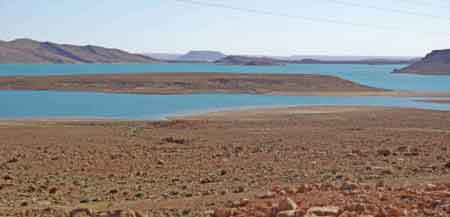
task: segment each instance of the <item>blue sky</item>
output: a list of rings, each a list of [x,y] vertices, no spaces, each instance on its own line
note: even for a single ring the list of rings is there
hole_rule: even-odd
[[[340,5],[328,0],[201,0],[205,2],[221,3],[238,7],[265,10],[297,16],[302,16],[320,19],[324,18],[364,24],[369,27],[361,28],[349,25],[315,22],[305,22],[299,19],[240,12],[229,10],[188,4],[170,0],[15,0],[0,0],[0,40],[10,40],[16,38],[32,38],[36,40],[78,44],[91,44],[124,49],[134,52],[183,52],[202,49],[219,50],[229,54],[256,54],[277,55],[310,54],[337,55],[422,56],[434,49],[450,48],[450,2],[443,0],[414,0],[402,1],[382,0],[365,1],[359,0],[341,0],[343,1],[394,9],[408,10],[442,17],[437,19],[430,16],[415,16]],[[393,30],[384,30],[385,26]]]

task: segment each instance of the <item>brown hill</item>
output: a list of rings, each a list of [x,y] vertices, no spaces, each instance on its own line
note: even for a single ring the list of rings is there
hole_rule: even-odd
[[[28,39],[18,39],[8,42],[0,41],[0,63],[148,63],[157,62],[157,60],[143,55],[133,54],[117,49],[106,48],[92,45],[82,46],[63,44],[58,44],[50,42],[41,42]]]
[[[421,74],[428,75],[426,74],[443,75],[450,75],[450,49],[445,50],[437,50],[433,51],[424,58],[423,59],[404,68],[399,70],[395,70],[394,73],[402,73]]]

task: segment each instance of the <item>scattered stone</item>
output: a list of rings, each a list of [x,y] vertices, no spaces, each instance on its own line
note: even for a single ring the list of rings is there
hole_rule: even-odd
[[[287,211],[296,210],[298,207],[298,205],[290,198],[287,197],[285,198],[279,202],[279,206],[278,207],[280,211]]]
[[[263,199],[271,199],[276,197],[276,194],[274,192],[268,191],[268,192],[261,194],[257,195],[258,198]]]
[[[445,164],[445,168],[450,169],[450,161],[449,161]]]
[[[205,216],[210,216],[210,217],[214,216],[215,212],[214,210],[208,210],[203,213]]]
[[[181,194],[184,195],[182,196],[188,198],[193,197],[193,194],[188,192],[188,193]]]
[[[309,209],[308,209],[307,213],[305,217],[323,216],[329,217],[333,216],[333,217],[338,215],[340,210],[338,207],[329,206],[327,207],[313,207]]]
[[[192,210],[190,209],[183,209],[181,213],[183,215],[181,216],[186,216],[190,214]]]
[[[382,175],[392,175],[393,173],[392,169],[387,167],[368,167],[368,169],[376,172]]]
[[[143,192],[139,192],[135,194],[136,199],[137,198],[141,198],[140,199],[145,197],[145,194]]]
[[[168,138],[164,138],[163,141],[164,142],[168,143],[181,144],[185,144],[189,142],[185,139],[180,139],[172,137],[166,137]]]
[[[37,201],[37,204],[41,206],[50,206],[51,204],[51,202],[49,201],[44,200],[42,201]]]
[[[3,175],[3,179],[6,181],[14,180],[13,179],[13,177],[9,175],[5,175],[4,177]]]
[[[58,190],[56,187],[53,187],[49,189],[49,193],[52,194],[56,194]]]
[[[215,210],[215,211],[213,216],[216,217],[229,217],[233,216],[234,212],[234,210],[232,209],[219,209]]]
[[[15,163],[19,161],[18,158],[14,158],[16,157],[12,158],[6,162],[10,164],[12,163]]]
[[[425,186],[425,190],[428,191],[436,191],[438,187],[437,186],[437,185],[432,184],[428,184]]]
[[[355,183],[350,182],[346,182],[342,184],[340,189],[343,191],[353,191],[357,189],[358,189],[359,186]]]
[[[239,186],[238,188],[233,191],[233,193],[242,193],[246,190],[245,189],[243,186]]]
[[[250,202],[250,200],[246,198],[242,198],[244,199],[241,199],[237,201],[232,202],[232,207],[236,208],[241,207],[243,207],[249,204]]]
[[[206,178],[204,178],[200,179],[200,184],[204,184],[213,183],[214,181],[212,178],[208,177]]]
[[[297,215],[297,210],[289,210],[287,211],[282,211],[277,214],[277,217],[296,217]]]
[[[72,210],[70,213],[70,217],[90,217],[94,215],[93,211],[89,209],[85,208],[80,208],[78,209]]]
[[[381,156],[387,157],[391,155],[392,154],[391,150],[387,149],[379,149],[378,151],[377,149],[377,154]]]
[[[95,213],[90,217],[147,217],[147,215],[145,215],[139,212],[132,210],[118,210],[114,211],[110,211],[97,213]]]
[[[83,198],[85,199],[81,199],[80,202],[80,203],[84,204],[82,203],[89,203],[92,201],[88,198]]]
[[[294,187],[288,187],[284,188],[284,191],[289,194],[293,194],[297,193],[298,189]]]

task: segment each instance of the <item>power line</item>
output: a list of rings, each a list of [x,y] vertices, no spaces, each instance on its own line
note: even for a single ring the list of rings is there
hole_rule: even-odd
[[[440,2],[439,6],[436,5],[432,5],[436,3],[435,2],[431,2],[422,0],[408,0],[408,3],[415,3],[421,5],[432,6],[436,7],[437,6],[437,7],[450,8],[450,4],[442,2]]]
[[[321,23],[328,23],[335,24],[348,25],[356,27],[361,27],[367,29],[390,30],[390,31],[394,30],[398,30],[399,27],[395,26],[370,25],[361,23],[357,23],[343,20],[323,18],[315,18],[295,15],[264,10],[244,8],[218,3],[214,3],[195,0],[174,0],[174,1],[186,3],[195,5],[227,9],[242,12],[249,13],[266,15],[271,16],[281,17],[299,20],[310,23],[320,22]]]
[[[377,30],[387,31],[391,32],[406,33],[403,31],[401,26],[386,26],[351,22],[343,20],[323,18],[317,18],[302,16],[295,15],[265,10],[246,8],[233,6],[220,3],[214,3],[196,0],[173,0],[173,1],[185,3],[195,5],[209,7],[231,10],[246,13],[258,14],[263,15],[269,16],[282,17],[304,22],[311,23],[329,23],[333,24],[346,25],[362,28],[368,30],[368,29]],[[428,32],[426,33],[423,32],[419,33],[414,34],[429,35],[439,35],[448,38],[449,33],[441,33],[443,32],[435,33]]]
[[[450,17],[448,17],[437,15],[419,12],[410,10],[402,9],[389,8],[381,7],[373,5],[362,4],[360,3],[346,1],[340,0],[324,0],[326,1],[341,5],[360,8],[367,9],[371,9],[380,11],[385,12],[408,15],[415,16],[445,20],[450,21]]]

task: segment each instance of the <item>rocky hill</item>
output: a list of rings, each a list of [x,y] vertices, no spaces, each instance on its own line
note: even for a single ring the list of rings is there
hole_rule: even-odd
[[[133,54],[117,49],[113,49],[90,45],[82,46],[64,44],[60,44],[49,42],[41,42],[29,39],[18,39],[8,42],[0,41],[0,63],[150,63],[157,62],[157,60],[143,55]]]
[[[396,70],[395,69],[394,73],[406,73],[417,74],[432,75],[430,74],[439,75],[450,75],[450,48],[445,50],[437,50],[433,51],[424,58],[419,61],[408,66],[402,69]]]
[[[212,62],[216,61],[225,57],[225,56],[223,53],[215,51],[191,51],[186,54],[176,59],[176,61],[193,62]]]

